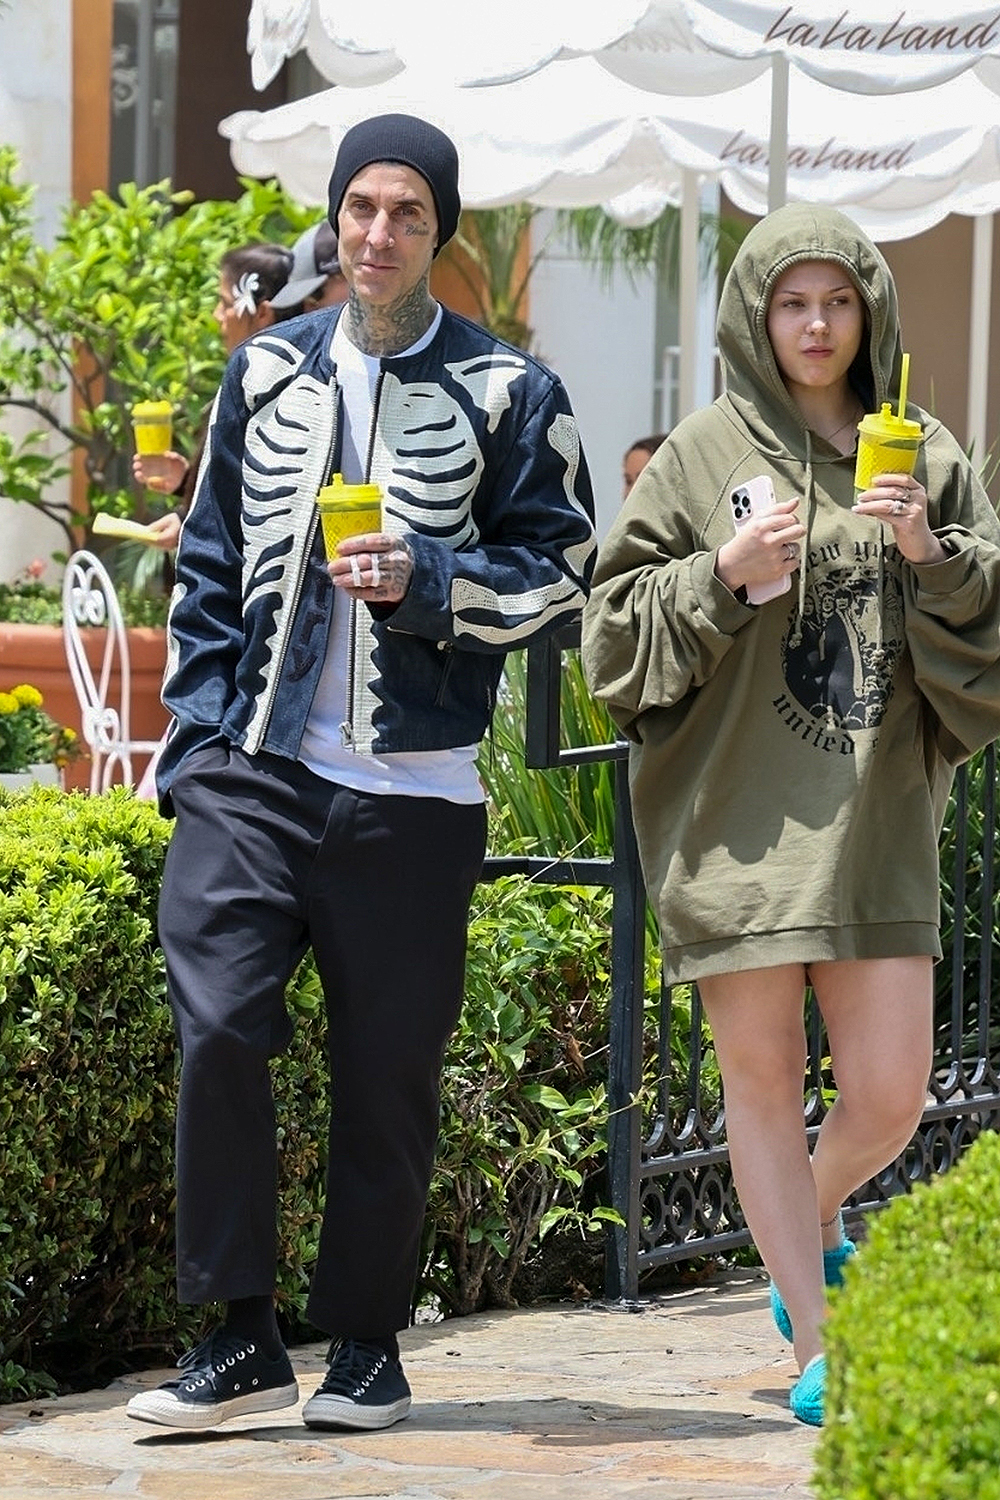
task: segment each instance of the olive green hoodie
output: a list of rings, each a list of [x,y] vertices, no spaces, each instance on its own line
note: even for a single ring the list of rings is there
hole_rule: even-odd
[[[668,980],[791,962],[940,953],[937,837],[955,764],[1000,733],[1000,524],[958,442],[932,416],[911,404],[906,413],[925,427],[916,475],[929,494],[929,523],[949,555],[940,563],[916,566],[905,560],[881,523],[852,513],[854,461],[808,431],[780,376],[764,326],[772,287],[790,264],[831,259],[845,267],[862,295],[871,334],[852,368],[851,380],[869,411],[898,396],[901,345],[895,288],[884,258],[852,222],[836,211],[797,205],[778,210],[753,228],[738,254],[719,301],[718,340],[727,390],[712,406],[680,422],[643,470],[600,551],[583,627],[583,659],[590,686],[628,737],[634,817],[647,889],[659,919]],[[742,602],[715,577],[716,552],[734,534],[730,498],[734,486],[758,474],[770,475],[778,501],[799,497],[799,518],[808,528],[791,591],[757,608]]]

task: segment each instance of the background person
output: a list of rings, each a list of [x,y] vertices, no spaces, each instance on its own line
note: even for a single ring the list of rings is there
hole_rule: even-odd
[[[632,443],[623,456],[623,500],[627,498],[638,476],[664,440],[666,434],[656,434],[639,438]]]
[[[490,720],[506,653],[578,616],[595,551],[591,485],[568,398],[560,380],[540,363],[437,304],[428,289],[432,258],[455,231],[460,211],[457,152],[446,135],[420,119],[395,114],[361,122],[342,138],[329,189],[350,302],[247,340],[229,361],[179,547],[164,700],[174,719],[157,773],[162,809],[175,817],[160,899],[160,933],[182,1058],[177,1135],[177,1258],[180,1301],[226,1304],[225,1319],[162,1388],[132,1397],[130,1416],[192,1430],[294,1403],[298,1389],[275,1321],[277,1135],[267,1061],[288,1044],[285,984],[310,945],[326,996],[332,1099],[324,1220],[306,1313],[332,1340],[328,1373],[302,1413],[310,1427],[384,1428],[408,1414],[411,1399],[396,1340],[409,1318],[438,1126],[440,1062],[462,1002],[468,907],[485,852],[486,811],[475,759]],[[323,554],[315,496],[334,471],[381,486],[384,530],[344,541],[331,562]]]
[[[271,300],[272,308],[279,311],[286,309],[309,312],[321,307],[340,304],[348,299],[348,287],[339,264],[337,234],[327,219],[308,228],[292,246],[293,263],[287,283]]]
[[[895,287],[882,255],[851,221],[833,210],[789,205],[752,228],[724,285],[717,324],[727,393],[677,426],[650,461],[603,545],[584,618],[583,655],[590,684],[630,740],[634,816],[647,889],[658,914],[666,979],[698,982],[722,1071],[731,1162],[741,1206],[774,1285],[775,1316],[791,1335],[800,1372],[789,1399],[795,1415],[808,1423],[822,1422],[824,1282],[838,1282],[852,1247],[844,1240],[841,1204],[904,1149],[923,1112],[932,1054],[933,959],[940,956],[937,837],[955,764],[1000,733],[1000,524],[960,445],[929,413],[910,407],[925,432],[915,474],[884,474],[856,498],[853,487],[858,420],[898,392],[901,346]],[[804,1125],[804,989],[811,984],[826,1026],[837,1090],[810,1159]],[[771,480],[778,503],[735,532],[731,492],[762,475]],[[757,608],[747,596],[787,580],[792,588]]]
[[[300,302],[277,301],[294,266],[293,252],[276,243],[255,242],[226,251],[220,261],[218,299],[213,315],[219,327],[226,353],[231,354],[247,337],[303,310]],[[150,524],[151,544],[167,552],[176,548],[182,519],[190,500],[201,447],[201,441],[191,462],[174,449],[162,454],[133,454],[132,465],[133,478],[150,490],[180,497],[180,504]]]

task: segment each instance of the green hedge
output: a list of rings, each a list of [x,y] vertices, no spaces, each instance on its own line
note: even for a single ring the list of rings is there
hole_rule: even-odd
[[[874,1217],[863,1252],[848,1267],[843,1291],[835,1298],[825,1335],[828,1359],[827,1422],[818,1445],[814,1486],[818,1500],[1000,1500],[1000,1257],[997,1252],[997,1227],[1000,1222],[1000,1137],[984,1132],[946,1175],[919,1185]]]
[[[23,797],[0,792],[0,1400],[18,1398],[59,1382],[95,1383],[129,1364],[154,1363],[200,1332],[210,1313],[176,1306],[173,1283],[173,1125],[177,1060],[155,927],[156,898],[170,824],[121,788],[95,798],[38,788]],[[441,1152],[431,1192],[418,1297],[449,1313],[511,1303],[544,1235],[600,1238],[610,913],[608,892],[548,889],[512,879],[478,888],[470,934],[467,1004],[445,1063]],[[290,988],[289,1003],[298,1020],[291,1048],[273,1067],[281,1146],[280,1314],[291,1339],[309,1332],[302,1321],[309,1272],[315,1257],[323,1192],[327,1085],[322,1002],[315,970],[306,960]]]
[[[165,1322],[166,1287],[160,1266],[169,1254],[174,1050],[155,935],[155,893],[163,855],[165,827],[149,806],[120,795],[92,799],[42,791],[0,802],[0,1275],[0,1393],[34,1388],[18,1371],[55,1340],[86,1340],[87,1330],[102,1326],[126,1346],[140,1340],[145,1329]]]

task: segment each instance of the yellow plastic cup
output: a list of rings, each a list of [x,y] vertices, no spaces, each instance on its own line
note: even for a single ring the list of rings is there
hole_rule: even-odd
[[[317,499],[327,557],[331,559],[335,557],[338,544],[347,538],[364,534],[382,532],[381,490],[377,484],[346,484],[340,474],[334,474],[330,483],[320,489]]]
[[[167,401],[146,401],[134,404],[131,410],[133,430],[136,448],[138,454],[163,454],[172,448],[172,404]]]
[[[890,402],[882,403],[881,412],[866,414],[858,425],[859,438],[854,483],[855,494],[869,489],[875,476],[886,473],[912,474],[923,435],[921,424],[893,414]]]

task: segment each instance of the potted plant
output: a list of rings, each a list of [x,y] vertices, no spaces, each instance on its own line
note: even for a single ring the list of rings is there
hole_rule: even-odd
[[[21,683],[9,689],[0,688],[0,786],[10,789],[18,789],[36,782],[59,784],[61,770],[79,754],[79,737],[72,728],[58,724],[45,709],[43,695],[35,686]]]
[[[30,682],[41,692],[50,712],[82,738],[82,713],[68,669],[63,631],[61,589],[41,582],[44,564],[39,560],[10,584],[0,583],[0,682]],[[165,635],[166,597],[119,585],[118,596],[126,623],[131,673],[131,727],[136,738],[158,740],[169,718],[159,699],[166,654]],[[63,782],[67,789],[86,789],[89,784],[89,768],[82,757],[64,767]],[[100,661],[104,633],[96,627],[87,653],[95,665]],[[145,765],[140,756],[135,762],[136,774],[140,776]]]

